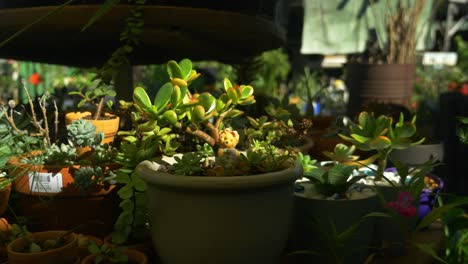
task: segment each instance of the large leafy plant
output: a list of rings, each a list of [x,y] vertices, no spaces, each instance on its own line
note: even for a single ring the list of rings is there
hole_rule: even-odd
[[[186,59],[179,62],[169,61],[166,67],[169,79],[159,90],[152,100],[143,87],[135,87],[133,95],[133,102],[121,102],[122,107],[129,110],[133,126],[133,130],[118,132],[122,137],[122,145],[117,160],[123,167],[118,172],[116,180],[124,185],[118,194],[122,199],[120,206],[123,210],[116,223],[113,235],[113,243],[123,243],[128,240],[139,239],[146,233],[146,212],[144,198],[147,186],[134,172],[135,168],[141,161],[160,157],[164,155],[173,155],[180,146],[193,143],[186,140],[188,136],[194,137],[199,143],[205,143],[205,147],[201,148],[195,153],[188,153],[184,156],[176,158],[179,163],[173,166],[172,170],[187,175],[199,174],[205,175],[236,174],[240,171],[233,168],[247,168],[239,165],[251,161],[256,161],[249,164],[249,168],[273,170],[273,165],[281,166],[286,164],[286,159],[272,159],[271,155],[279,153],[260,143],[245,156],[241,156],[234,148],[237,133],[227,128],[224,121],[241,115],[243,113],[236,107],[255,103],[253,86],[245,85],[233,85],[228,79],[224,79],[224,93],[216,97],[209,93],[193,93],[189,90],[189,86],[200,74],[195,71],[190,60]],[[210,162],[205,155],[210,152],[217,154],[214,162]],[[202,169],[207,173],[201,173],[201,169],[204,165],[208,166]],[[286,151],[285,156],[291,155]],[[217,166],[222,163],[226,166]]]
[[[420,144],[426,139],[423,138],[417,141],[413,142],[412,139],[416,132],[415,118],[414,116],[410,122],[405,121],[403,114],[400,114],[399,120],[394,123],[393,119],[385,115],[381,115],[377,117],[367,112],[361,112],[358,117],[358,123],[349,122],[348,130],[349,128],[348,135],[339,134],[340,137],[353,144],[359,149],[365,151],[376,151],[378,159],[378,167],[376,177],[376,181],[382,180],[383,171],[386,169],[388,158],[391,152],[396,149],[403,149]]]

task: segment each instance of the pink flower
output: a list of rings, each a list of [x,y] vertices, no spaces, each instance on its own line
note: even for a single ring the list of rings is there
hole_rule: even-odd
[[[397,201],[388,202],[385,206],[394,210],[399,214],[403,216],[403,217],[410,218],[416,215],[417,211],[417,207],[411,204],[414,200],[413,196],[408,192],[399,192],[397,199]]]

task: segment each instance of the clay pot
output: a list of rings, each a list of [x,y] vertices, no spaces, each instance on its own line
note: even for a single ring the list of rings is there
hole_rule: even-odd
[[[113,225],[119,214],[117,189],[115,185],[102,184],[104,185],[94,186],[85,192],[74,186],[73,171],[79,168],[79,166],[28,165],[20,162],[18,157],[16,157],[9,161],[11,166],[10,174],[17,176],[14,182],[14,188],[17,193],[16,209],[20,215],[27,215],[30,221],[28,228],[32,231],[57,230],[63,229],[65,230],[73,228],[81,224],[90,224],[79,230],[81,233],[94,235],[102,237],[113,230]],[[99,224],[91,224],[91,222],[99,222]]]
[[[128,262],[126,263],[135,264],[147,264],[148,262],[147,256],[143,253],[139,251],[132,249],[128,249],[124,251],[125,253],[128,257]],[[97,255],[93,254],[86,257],[82,260],[81,264],[93,264],[96,257],[96,256]],[[102,264],[106,264],[109,262],[103,261]]]
[[[108,143],[112,143],[119,129],[120,120],[119,116],[113,115],[105,112],[105,116],[108,119],[91,120],[91,112],[70,112],[65,115],[65,119],[66,125],[71,124],[74,120],[84,119],[92,123],[96,128],[96,132],[103,132],[105,136],[102,142],[103,144]]]
[[[66,243],[61,247],[46,251],[34,253],[22,253],[23,249],[27,247],[28,241],[23,237],[12,241],[7,247],[7,251],[9,262],[11,264],[52,264],[75,263],[78,243],[77,245],[77,234],[70,233],[64,237]],[[41,242],[50,239],[56,239],[66,231],[47,231],[43,232],[33,233],[29,236],[32,240]]]
[[[0,215],[4,215],[2,214],[6,211],[10,195],[12,188],[12,184],[10,181],[5,187],[0,190]],[[2,179],[0,181],[4,180],[3,181],[7,179]]]

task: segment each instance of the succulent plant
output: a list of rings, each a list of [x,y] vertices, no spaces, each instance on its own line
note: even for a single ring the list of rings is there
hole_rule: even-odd
[[[343,198],[346,199],[346,193],[350,187],[365,176],[355,176],[351,178],[350,177],[353,173],[353,171],[358,167],[354,166],[351,166],[339,163],[335,163],[331,168],[320,167],[304,173],[304,177],[310,180],[314,184],[317,191],[318,192],[326,197],[329,197],[337,194],[339,198]]]
[[[71,124],[67,126],[67,132],[68,138],[71,144],[78,147],[83,147],[90,146],[99,145],[104,138],[104,134],[101,132],[96,134],[96,127],[92,123],[82,119],[71,122]]]
[[[365,151],[369,151],[373,150],[377,151],[379,163],[376,178],[377,182],[382,179],[383,172],[387,164],[388,157],[394,149],[403,149],[420,144],[426,139],[423,138],[413,143],[412,138],[416,132],[415,117],[409,122],[405,122],[403,114],[400,114],[399,122],[393,123],[393,118],[383,115],[377,117],[367,112],[361,112],[358,117],[358,123],[351,122],[349,126],[349,135],[345,135],[339,134],[340,137],[353,144],[359,149]]]

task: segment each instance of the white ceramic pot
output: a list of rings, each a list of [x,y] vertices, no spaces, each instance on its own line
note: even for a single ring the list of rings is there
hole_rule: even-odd
[[[444,151],[444,147],[442,142],[437,144],[424,144],[418,145],[404,149],[400,150],[396,150],[391,153],[391,158],[401,161],[413,166],[422,164],[428,160],[432,155],[435,160],[443,161]]]

